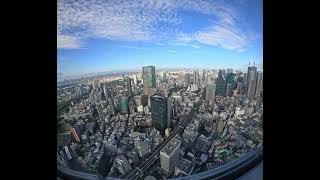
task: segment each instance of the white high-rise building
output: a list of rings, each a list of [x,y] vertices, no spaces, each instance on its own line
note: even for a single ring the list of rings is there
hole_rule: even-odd
[[[259,71],[257,73],[257,82],[256,86],[255,97],[261,96],[260,95],[262,89],[263,81],[263,73]]]
[[[175,166],[179,159],[180,151],[181,141],[174,138],[170,140],[168,144],[161,149],[160,154],[160,158],[161,168],[165,170],[170,174],[173,172]]]
[[[206,89],[206,99],[209,103],[210,100],[213,104],[215,96],[216,85],[214,84],[207,84]]]
[[[256,85],[257,68],[254,66],[250,66],[252,67],[248,67],[247,80],[247,96],[248,98],[252,98],[253,97],[255,93]]]
[[[137,75],[133,75],[133,79],[134,85],[135,85],[139,84],[137,82]]]

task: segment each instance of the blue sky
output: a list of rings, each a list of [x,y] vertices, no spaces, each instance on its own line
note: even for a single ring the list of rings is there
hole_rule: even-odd
[[[59,74],[67,75],[114,70],[141,69],[143,65],[154,65],[159,68],[183,67],[188,68],[244,68],[249,61],[253,61],[257,64],[262,64],[263,35],[262,28],[262,0],[189,0],[91,0],[58,0],[57,35],[57,65]]]

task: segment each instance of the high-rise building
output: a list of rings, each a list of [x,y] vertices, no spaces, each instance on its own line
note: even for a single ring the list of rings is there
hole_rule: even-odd
[[[243,89],[242,85],[243,83],[242,82],[238,82],[237,85],[237,90],[238,94],[242,94],[243,93]]]
[[[119,108],[121,113],[126,114],[128,111],[128,102],[126,98],[127,97],[121,97],[119,100]]]
[[[131,78],[128,78],[127,81],[127,85],[128,91],[127,89],[128,92],[128,96],[132,96],[132,89],[131,82]]]
[[[227,75],[227,71],[224,69],[221,70],[221,71],[225,78]]]
[[[231,84],[227,84],[226,89],[226,94],[225,92],[226,96],[231,96],[232,92],[232,88]]]
[[[108,93],[107,86],[108,85],[104,84],[103,89],[104,96],[107,98],[108,97]]]
[[[225,96],[226,86],[226,80],[223,70],[219,70],[218,77],[216,85],[216,95]]]
[[[206,81],[206,77],[207,73],[206,70],[203,70],[202,77],[202,82],[205,82]]]
[[[164,71],[162,72],[161,73],[161,81],[166,81],[167,77],[167,75],[165,71]]]
[[[137,85],[138,84],[137,79],[137,75],[133,75],[133,81],[134,85]]]
[[[237,85],[237,81],[236,74],[234,73],[227,73],[226,82],[227,84],[231,84],[231,91],[236,89]]]
[[[195,85],[199,86],[199,80],[200,82],[199,75],[199,70],[194,70],[193,75],[193,84],[197,84]]]
[[[210,100],[213,104],[215,96],[216,86],[215,84],[207,84],[206,89],[206,99],[209,103]]]
[[[262,87],[263,83],[263,73],[259,71],[257,73],[257,82],[255,94],[256,97],[259,97],[263,86]]]
[[[151,105],[151,115],[154,127],[158,130],[163,134],[164,134],[164,132],[167,127],[168,122],[167,121],[168,116],[167,109],[168,104],[167,103],[167,98],[162,96],[156,95],[154,95],[150,97]]]
[[[242,85],[243,89],[243,93],[245,93],[246,95],[247,91],[247,81],[248,83],[247,78],[247,73],[244,73],[243,78],[243,84]]]
[[[156,86],[156,81],[155,70],[155,66],[145,66],[141,68],[143,69],[142,70],[143,84],[144,88],[155,88]]]
[[[257,69],[255,66],[250,66],[252,67],[248,67],[247,80],[247,88],[246,86],[247,92],[247,96],[248,98],[252,98],[254,96],[256,87],[256,83]]]
[[[167,128],[170,128],[171,127],[171,123],[172,111],[173,107],[172,109],[172,98],[171,97],[167,97]]]
[[[160,160],[161,168],[165,170],[170,174],[173,172],[175,166],[179,159],[181,142],[180,140],[173,138],[161,149],[160,154]]]
[[[185,87],[189,86],[190,82],[190,74],[188,73],[186,73],[184,77],[184,85]]]

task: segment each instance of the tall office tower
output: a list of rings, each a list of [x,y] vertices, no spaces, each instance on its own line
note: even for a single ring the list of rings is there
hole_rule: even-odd
[[[202,82],[205,82],[206,80],[207,73],[206,70],[203,70],[202,77]]]
[[[167,98],[158,95],[154,95],[150,97],[151,105],[151,115],[154,127],[158,130],[163,134],[164,134],[164,132],[167,127],[168,122],[167,121],[168,116],[167,111]]]
[[[226,77],[227,75],[227,73],[225,69],[223,69],[221,70],[223,75]]]
[[[259,97],[263,86],[262,87],[263,83],[263,73],[259,71],[257,73],[257,82],[255,94],[255,97]]]
[[[237,81],[236,74],[234,73],[227,73],[226,82],[227,84],[231,84],[231,91],[236,89],[237,85]]]
[[[216,86],[215,84],[207,84],[206,89],[206,99],[209,103],[210,100],[213,104],[215,96]]]
[[[248,83],[247,78],[247,73],[244,73],[243,80],[243,85],[242,83],[243,89],[243,93],[245,93],[246,95],[247,91],[247,81]]]
[[[107,85],[105,83],[103,87],[103,92],[106,98],[108,97]]]
[[[237,85],[237,90],[238,94],[242,94],[243,92],[242,82],[238,82]]]
[[[133,75],[133,79],[134,85],[135,85],[139,84],[137,82],[137,75]]]
[[[171,127],[171,123],[172,109],[172,102],[171,97],[167,97],[167,128],[170,128]]]
[[[181,141],[177,139],[173,138],[161,149],[160,154],[160,160],[161,168],[165,170],[170,174],[173,172],[175,166],[179,159],[181,143]]]
[[[199,79],[200,81],[199,76],[199,70],[194,70],[193,75],[193,84],[195,84],[199,86]]]
[[[142,74],[143,84],[144,88],[155,88],[156,86],[156,81],[155,70],[155,66],[144,66],[146,67],[142,67]]]
[[[227,84],[226,89],[226,94],[225,92],[226,96],[231,96],[232,92],[232,88],[231,84]]]
[[[254,96],[256,87],[256,82],[257,68],[254,66],[250,66],[252,67],[248,67],[247,80],[247,88],[246,86],[247,92],[247,96],[248,98],[252,98]]]
[[[233,69],[227,69],[227,73],[233,73]]]
[[[162,72],[161,73],[161,81],[166,81],[167,77],[167,75],[165,71],[164,71]]]
[[[190,82],[190,74],[188,73],[186,73],[184,77],[184,85],[185,87],[189,86]]]
[[[127,89],[128,92],[128,96],[132,96],[132,89],[131,82],[131,78],[128,78],[127,81],[127,85],[128,91]]]
[[[119,97],[119,98],[118,102],[119,100],[118,108],[122,114],[126,114],[128,111],[128,102],[126,98],[127,97]]]
[[[226,80],[224,74],[222,70],[219,70],[218,77],[216,85],[216,95],[225,96],[226,86]]]

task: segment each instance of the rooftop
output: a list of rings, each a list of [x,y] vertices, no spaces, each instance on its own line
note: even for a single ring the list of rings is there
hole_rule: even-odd
[[[181,158],[178,163],[176,167],[183,171],[187,174],[191,174],[192,171],[194,167],[194,163],[193,163],[190,161],[186,159],[182,158]]]
[[[169,143],[164,146],[161,150],[161,152],[162,152],[168,155],[169,156],[176,150],[181,143],[181,141],[174,138],[173,139],[169,141]]]

